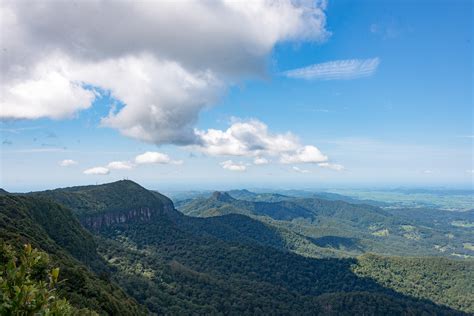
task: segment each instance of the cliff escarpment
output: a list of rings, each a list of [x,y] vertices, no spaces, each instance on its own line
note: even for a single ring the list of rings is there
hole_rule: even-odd
[[[95,231],[111,225],[116,224],[140,221],[147,222],[160,216],[167,216],[171,218],[179,216],[171,200],[160,193],[148,190],[134,182],[129,180],[123,180],[103,185],[87,186],[81,186],[38,192],[30,193],[34,195],[49,198],[71,209],[84,227]]]

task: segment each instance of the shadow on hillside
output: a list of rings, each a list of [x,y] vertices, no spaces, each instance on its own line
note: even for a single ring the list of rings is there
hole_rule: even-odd
[[[327,247],[332,248],[350,251],[363,251],[363,247],[361,247],[357,238],[353,238],[336,236],[324,236],[316,238],[309,238],[314,244],[320,247],[327,248]]]
[[[114,240],[120,240],[125,237],[141,249],[146,249],[146,257],[128,254],[121,244],[112,242],[104,251],[120,252],[122,256],[131,256],[128,265],[140,264],[146,269],[160,271],[161,275],[160,280],[166,279],[173,280],[174,290],[168,293],[168,289],[159,282],[153,283],[147,277],[135,276],[132,288],[126,273],[120,274],[128,267],[118,267],[117,280],[138,300],[144,302],[145,295],[136,291],[137,286],[146,286],[149,292],[157,291],[171,301],[177,290],[182,300],[190,300],[197,306],[217,305],[220,312],[246,312],[250,306],[255,311],[260,310],[270,312],[272,306],[279,310],[287,307],[292,315],[300,311],[324,308],[317,313],[346,313],[387,314],[419,314],[423,313],[436,314],[457,314],[456,310],[402,294],[381,285],[372,279],[358,276],[351,270],[351,266],[357,263],[355,259],[313,259],[255,244],[251,240],[262,240],[266,243],[283,243],[284,241],[278,233],[262,223],[240,215],[209,218],[192,218],[183,216],[172,224],[166,219],[145,223],[138,222],[114,225],[102,231],[102,235]],[[153,311],[162,311],[160,303],[147,305]],[[244,305],[247,310],[239,310]]]

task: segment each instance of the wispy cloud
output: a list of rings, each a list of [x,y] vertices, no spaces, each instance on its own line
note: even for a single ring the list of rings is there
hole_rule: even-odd
[[[71,159],[66,159],[61,161],[60,160],[59,165],[62,167],[67,167],[75,165],[79,162],[76,161]]]
[[[353,79],[370,76],[374,74],[380,63],[380,59],[378,58],[363,59],[337,60],[323,63],[315,64],[306,67],[290,70],[283,73],[286,77],[293,78],[311,80],[330,80]]]
[[[345,170],[345,167],[343,165],[331,163],[323,162],[325,163],[320,163],[317,165],[323,168],[327,168],[336,171],[341,171]]]
[[[83,171],[84,174],[89,175],[107,175],[111,172],[110,171],[108,168],[102,167],[92,167],[94,168],[87,169]]]
[[[131,169],[135,166],[133,164],[128,161],[111,161],[107,166],[108,169],[125,170]]]
[[[293,165],[292,170],[299,173],[310,173],[310,171],[305,169],[302,169],[296,166],[294,166]]]
[[[265,165],[269,163],[270,161],[267,159],[263,157],[256,157],[253,161],[254,164],[257,165]]]
[[[232,160],[229,160],[222,162],[219,164],[223,167],[222,168],[232,171],[244,171],[247,169],[246,165],[241,162],[233,162]]]
[[[14,128],[0,128],[0,132],[4,132],[16,134],[19,134],[24,131],[40,129],[44,127],[42,126],[34,126],[32,127]]]
[[[135,157],[135,163],[140,164],[173,164],[178,165],[183,164],[183,160],[173,160],[166,154],[158,152],[146,152],[144,153],[139,155]]]
[[[70,152],[70,151],[64,148],[34,148],[30,149],[23,149],[15,150],[5,151],[1,152],[4,154],[9,153],[41,153],[60,152]]]

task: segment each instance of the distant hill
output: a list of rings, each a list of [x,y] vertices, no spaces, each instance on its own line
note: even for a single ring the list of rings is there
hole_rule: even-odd
[[[245,189],[241,189],[243,190],[233,190],[225,192],[227,193],[231,196],[236,199],[257,202],[277,202],[284,201],[290,199],[294,198],[293,197],[280,194],[276,193],[255,193]]]
[[[239,213],[247,215],[255,215],[268,216],[277,220],[290,220],[296,218],[313,218],[314,214],[306,209],[288,201],[270,202],[255,202],[235,199],[226,192],[214,192],[212,196],[207,199],[199,198],[189,203],[180,209],[184,213],[188,215],[211,216],[228,214],[233,213]]]
[[[473,236],[467,228],[474,220],[471,212],[449,212],[432,209],[407,209],[381,208],[372,205],[354,204],[338,200],[331,200],[312,197],[308,198],[286,198],[277,202],[252,202],[258,194],[244,190],[225,192],[216,192],[209,198],[198,198],[181,202],[178,209],[185,214],[197,217],[211,217],[232,214],[240,214],[249,216],[281,231],[287,240],[286,248],[300,254],[317,257],[324,252],[321,248],[326,248],[326,255],[343,256],[355,256],[365,252],[376,252],[382,254],[409,255],[445,255],[467,257],[474,255],[471,249],[464,246]],[[241,201],[231,196],[231,192],[246,199]],[[340,238],[340,242],[327,243],[328,240],[335,241],[331,236]],[[268,193],[264,196],[271,199],[272,195]]]

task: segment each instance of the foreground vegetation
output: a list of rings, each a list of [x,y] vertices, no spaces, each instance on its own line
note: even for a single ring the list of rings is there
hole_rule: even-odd
[[[59,280],[59,268],[49,269],[49,258],[47,254],[32,248],[30,244],[25,245],[23,251],[18,254],[8,245],[2,244],[0,247],[0,291],[1,295],[0,308],[0,315],[97,315],[88,309],[79,310],[70,305],[67,300],[59,298],[56,287]]]
[[[81,226],[70,210],[54,202],[37,198],[6,195],[0,197],[0,235],[2,243],[8,244],[19,254],[24,244],[30,244],[35,248],[48,254],[50,264],[60,269],[62,277],[64,281],[57,285],[59,295],[67,299],[71,305],[77,308],[87,308],[101,314],[124,315],[135,315],[145,311],[121,289],[110,280],[111,271],[102,260],[96,250],[97,245],[94,237]]]

